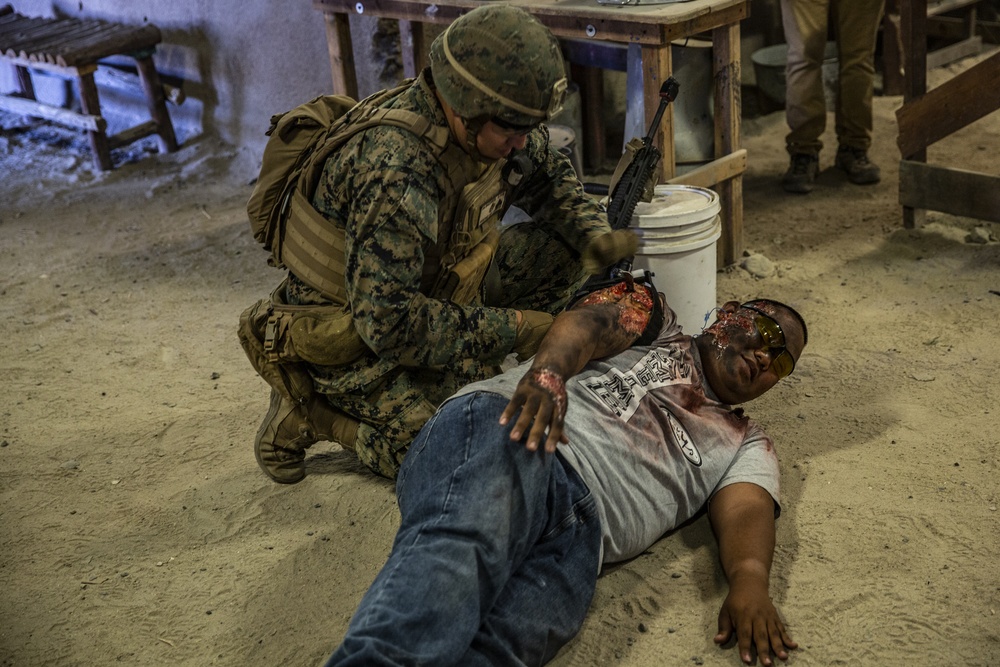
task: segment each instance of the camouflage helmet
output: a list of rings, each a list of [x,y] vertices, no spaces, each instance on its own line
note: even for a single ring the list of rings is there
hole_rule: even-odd
[[[559,44],[549,30],[524,10],[508,5],[485,5],[476,8],[457,19],[432,42],[429,54],[432,77],[440,94],[459,116],[465,119],[495,119],[515,128],[529,128],[549,119],[561,110],[567,86],[564,64]]]

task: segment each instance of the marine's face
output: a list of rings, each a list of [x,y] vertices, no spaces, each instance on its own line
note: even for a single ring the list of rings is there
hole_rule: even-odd
[[[529,130],[519,130],[502,128],[491,121],[486,121],[477,136],[477,148],[481,156],[488,160],[498,160],[507,156],[513,151],[524,148]]]
[[[804,334],[798,319],[786,310],[764,302],[754,303],[756,310],[742,307],[736,302],[728,302],[719,311],[718,318],[698,340],[698,344],[706,379],[720,400],[728,404],[738,404],[757,398],[771,388],[789,371],[788,358],[781,355],[786,350],[794,365],[804,348]],[[783,341],[777,338],[772,325],[777,325]]]

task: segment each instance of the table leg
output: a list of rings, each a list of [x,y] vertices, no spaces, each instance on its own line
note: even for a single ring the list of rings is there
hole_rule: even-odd
[[[84,114],[100,117],[101,113],[98,92],[95,84],[93,71],[81,72],[78,78],[81,107]],[[103,128],[95,130],[87,130],[95,165],[99,170],[106,171],[112,169],[112,164],[107,136]]]
[[[346,94],[356,99],[358,95],[358,88],[353,53],[353,48],[348,15],[344,13],[328,12],[324,14],[334,94]]]
[[[712,31],[713,53],[713,74],[715,82],[715,155],[717,159],[731,154],[741,148],[741,64],[739,23],[718,27]],[[719,183],[715,188],[720,197],[722,234],[717,250],[718,261],[720,268],[736,263],[743,252],[743,205],[742,172]]]
[[[155,122],[159,149],[161,153],[175,152],[178,148],[175,134],[170,116],[166,107],[166,99],[161,81],[151,55],[137,55],[136,60],[138,73],[151,118]]]
[[[660,102],[659,92],[662,84],[672,72],[672,51],[670,43],[656,46],[642,46],[642,68],[645,108],[645,117],[643,125],[643,134],[648,129],[648,125],[652,120]],[[674,145],[674,130],[673,105],[668,105],[660,125],[655,131],[654,144],[660,147],[663,154],[658,182],[663,183],[674,176],[676,168]]]

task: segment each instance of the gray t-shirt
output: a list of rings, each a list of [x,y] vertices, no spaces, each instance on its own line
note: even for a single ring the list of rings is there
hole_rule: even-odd
[[[633,347],[613,357],[591,362],[567,383],[567,412],[564,429],[570,444],[558,446],[563,457],[576,470],[594,495],[602,525],[604,563],[610,563],[635,557],[667,532],[693,517],[720,488],[738,482],[751,482],[765,489],[778,504],[779,496],[779,467],[772,441],[754,421],[717,400],[709,387],[703,383],[700,356],[690,336],[683,335],[673,313],[668,309],[661,335],[651,346]],[[478,391],[494,392],[509,398],[531,364],[525,363],[499,376],[464,387],[457,395]]]

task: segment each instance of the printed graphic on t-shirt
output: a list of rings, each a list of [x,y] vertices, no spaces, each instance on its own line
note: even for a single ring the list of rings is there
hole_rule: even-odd
[[[642,399],[651,390],[669,385],[692,384],[693,369],[685,354],[674,345],[668,347],[652,349],[628,371],[612,369],[603,375],[577,380],[580,384],[600,400],[621,419],[628,421],[637,409]]]
[[[673,436],[674,442],[676,442],[686,459],[695,466],[701,466],[702,460],[700,453],[685,428],[673,414],[665,410],[664,413],[668,420]]]

